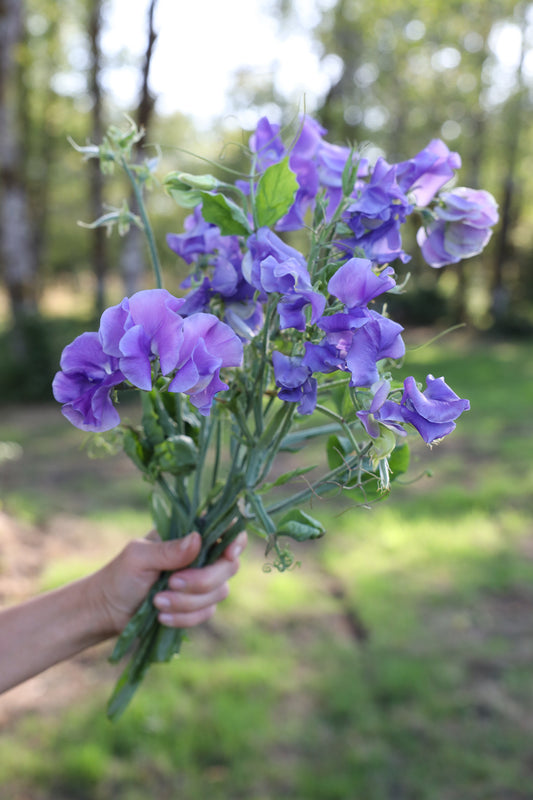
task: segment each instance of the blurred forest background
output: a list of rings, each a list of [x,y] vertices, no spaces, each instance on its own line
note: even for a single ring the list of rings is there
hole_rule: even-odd
[[[264,0],[263,11],[275,19],[281,41],[296,30],[321,66],[321,87],[287,91],[279,78],[275,51],[270,69],[259,73],[244,62],[236,69],[226,100],[227,112],[214,120],[208,130],[180,111],[160,113],[150,71],[158,45],[157,0],[132,4],[132,14],[142,14],[146,44],[142,54],[129,48],[128,22],[115,34],[121,44],[111,54],[101,46],[113,0],[0,0],[0,315],[4,358],[0,373],[3,399],[49,397],[50,378],[57,366],[58,346],[67,340],[66,317],[96,318],[106,304],[153,282],[145,271],[143,244],[134,232],[120,241],[106,236],[104,229],[82,230],[76,222],[95,220],[108,205],[120,205],[128,188],[103,180],[95,161],[84,164],[66,137],[81,143],[100,141],[109,123],[121,123],[126,112],[148,131],[139,158],[157,154],[150,143],[161,144],[160,175],[171,169],[201,170],[203,164],[186,155],[188,151],[238,166],[239,150],[224,145],[242,140],[241,125],[251,128],[264,112],[277,121],[292,119],[304,106],[327,127],[329,142],[356,142],[372,160],[384,153],[390,162],[409,158],[438,136],[463,156],[459,184],[490,190],[499,202],[501,219],[484,256],[443,271],[427,269],[414,257],[408,268],[416,277],[402,303],[403,321],[416,324],[467,322],[471,329],[526,336],[533,328],[532,218],[533,214],[533,121],[533,5],[502,0],[433,2],[382,0],[378,7],[363,0]],[[162,242],[166,231],[180,231],[182,219],[174,206],[157,200],[155,225]],[[121,71],[135,74],[137,97],[127,105],[113,87],[113,76]],[[194,81],[195,70],[217,70],[217,53],[203,53],[188,76],[176,75],[176,98],[181,80]],[[171,254],[164,253],[171,289],[177,289],[181,275]],[[160,0],[163,23],[169,0]],[[27,365],[37,361],[41,368],[29,371]]]

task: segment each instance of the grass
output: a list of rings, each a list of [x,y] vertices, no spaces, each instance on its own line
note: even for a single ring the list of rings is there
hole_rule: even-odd
[[[83,667],[94,676],[88,690],[49,712],[36,709],[12,720],[0,736],[0,785],[9,800],[139,800],[149,798],[273,800],[531,800],[533,763],[533,540],[531,527],[533,363],[529,343],[486,341],[468,345],[454,341],[408,354],[407,368],[420,380],[430,371],[445,378],[472,406],[450,439],[431,451],[415,445],[410,478],[430,468],[434,477],[395,487],[392,499],[370,510],[347,511],[336,504],[312,510],[327,522],[329,533],[321,542],[299,547],[296,554],[303,566],[288,574],[265,573],[260,543],[252,543],[229,596],[211,625],[193,632],[178,663],[154,669],[123,720],[110,726],[102,711],[115,674],[98,652]],[[0,438],[21,443],[23,457],[1,468],[3,508],[54,535],[53,523],[65,517],[80,524],[85,548],[89,529],[99,556],[124,538],[144,531],[146,487],[120,458],[89,462],[66,423],[55,425],[46,408],[36,416],[13,408],[2,415]],[[49,586],[78,575],[77,540],[43,570],[41,579]]]

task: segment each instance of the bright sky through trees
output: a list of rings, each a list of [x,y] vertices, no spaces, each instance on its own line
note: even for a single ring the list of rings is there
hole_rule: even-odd
[[[305,93],[308,106],[315,107],[314,99],[326,91],[330,83],[327,69],[319,68],[318,54],[309,37],[309,30],[318,20],[315,0],[302,0],[298,3],[299,21],[288,34],[280,33],[276,20],[267,14],[265,0],[197,0],[188,3],[183,0],[159,0],[155,21],[158,37],[152,67],[152,86],[158,97],[158,111],[162,113],[179,112],[193,116],[198,124],[206,123],[228,111],[227,95],[235,70],[243,67],[253,69],[255,74],[274,74],[277,89],[296,103],[301,101]],[[103,47],[107,55],[112,56],[126,50],[135,55],[142,55],[146,42],[146,12],[149,0],[111,0],[106,17]],[[107,79],[109,89],[125,105],[135,97],[138,83],[138,71],[132,66],[125,66],[109,71]]]

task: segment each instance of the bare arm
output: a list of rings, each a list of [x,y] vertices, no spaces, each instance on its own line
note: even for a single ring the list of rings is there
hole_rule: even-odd
[[[218,603],[228,595],[227,581],[238,569],[238,556],[246,542],[246,534],[241,534],[227,549],[221,558],[212,566],[201,569],[184,569],[198,554],[201,539],[197,534],[169,542],[138,540],[129,543],[115,559],[93,574],[53,591],[38,596],[21,604],[0,611],[0,693],[87,648],[116,635],[121,631],[142,601],[162,570],[177,571],[170,578],[168,590],[157,595],[154,599],[161,623],[175,627],[191,627],[211,618]]]

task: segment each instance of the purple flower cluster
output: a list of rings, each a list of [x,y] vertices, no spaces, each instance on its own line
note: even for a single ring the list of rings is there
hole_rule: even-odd
[[[348,148],[330,144],[322,138],[327,132],[319,123],[306,115],[302,120],[298,135],[293,143],[287,148],[282,142],[279,125],[273,124],[266,118],[260,119],[255,132],[250,139],[250,148],[257,156],[258,167],[261,171],[289,156],[289,166],[296,176],[298,187],[293,204],[287,214],[276,223],[276,229],[282,231],[299,230],[305,226],[305,216],[308,210],[313,207],[320,189],[324,189],[328,207],[328,216],[333,213],[342,197],[342,176],[347,160],[351,157],[361,177],[367,174],[367,159],[361,159]],[[244,191],[248,190],[247,185],[241,185]]]
[[[262,305],[253,299],[255,291],[253,286],[244,278],[242,270],[243,254],[238,236],[223,236],[217,226],[203,220],[200,204],[185,221],[185,234],[167,234],[167,245],[188,263],[195,265],[195,272],[184,281],[182,287],[190,290],[179,312],[185,317],[195,313],[208,310],[212,300],[217,297],[223,302],[225,313],[224,319],[242,340],[248,340],[259,331],[263,323]],[[210,275],[205,271],[209,268]]]
[[[391,165],[382,158],[378,158],[368,182],[359,181],[354,189],[355,201],[346,209],[343,219],[354,234],[352,238],[343,242],[343,248],[360,248],[367,257],[382,265],[399,258],[403,263],[411,259],[402,248],[401,228],[415,208],[426,207],[434,198],[436,194],[454,175],[454,170],[461,166],[459,154],[450,151],[441,140],[432,140],[427,147],[410,160]]]
[[[277,307],[280,318],[280,329],[290,328],[303,331],[306,327],[305,307],[309,305],[311,309],[311,324],[317,322],[325,308],[326,298],[320,293],[313,291],[305,259],[298,251],[285,243],[268,228],[261,228],[247,240],[248,251],[243,262],[244,274],[249,283],[260,292],[260,299],[265,300],[269,294],[276,293],[282,294]]]
[[[379,295],[395,286],[391,268],[386,268],[379,273],[375,272],[369,259],[352,258],[339,268],[328,283],[328,291],[345,305],[342,311],[322,316],[317,322],[318,328],[325,332],[320,343],[305,342],[305,355],[290,362],[302,379],[298,384],[299,393],[306,396],[304,403],[299,395],[293,395],[293,401],[300,400],[299,413],[312,413],[316,404],[316,384],[310,380],[313,373],[328,373],[338,370],[351,373],[350,385],[360,387],[369,387],[378,380],[378,361],[388,358],[401,358],[406,350],[401,336],[402,326],[367,306]],[[294,378],[288,373],[287,364],[278,358],[274,362],[276,382],[284,394],[284,399],[289,400],[287,390],[295,391]]]
[[[428,264],[438,267],[481,252],[497,219],[497,206],[489,193],[464,188],[441,192],[461,165],[460,157],[436,139],[411,159],[393,165],[380,157],[373,167],[348,148],[329,144],[324,138],[326,131],[314,120],[304,116],[294,140],[286,146],[279,127],[262,117],[249,143],[258,172],[262,173],[286,159],[298,185],[288,211],[270,228],[260,227],[249,235],[225,235],[217,225],[203,219],[201,202],[186,220],[184,233],[167,235],[167,245],[193,269],[183,285],[188,294],[179,300],[162,289],[140,292],[103,312],[98,333],[85,333],[65,349],[52,389],[65,414],[76,427],[100,432],[116,425],[120,419],[111,399],[114,388],[124,383],[149,392],[155,375],[168,378],[168,391],[185,393],[202,414],[209,415],[215,393],[228,387],[220,377],[220,369],[241,364],[244,344],[250,341],[265,325],[264,305],[274,295],[279,322],[275,335],[289,331],[289,344],[272,353],[274,376],[280,399],[298,404],[298,412],[309,415],[316,407],[319,376],[337,371],[349,374],[350,387],[375,389],[370,409],[358,413],[362,425],[372,439],[383,426],[403,435],[403,424],[412,424],[429,443],[452,431],[456,417],[469,406],[440,380],[428,376],[427,389],[421,393],[412,377],[406,379],[401,402],[389,399],[390,385],[380,380],[382,361],[401,358],[405,352],[401,326],[376,308],[375,300],[397,286],[390,262],[410,260],[402,245],[402,225],[419,208],[429,221],[416,237]],[[336,223],[338,232],[330,246],[327,270],[314,285],[306,259],[278,233],[302,230],[319,200],[328,221]],[[250,184],[237,182],[242,192],[250,193]]]
[[[298,230],[304,227],[306,213],[313,208],[320,191],[324,192],[327,204],[327,217],[331,217],[342,198],[342,177],[348,159],[352,158],[357,174],[351,201],[343,212],[343,221],[354,234],[338,242],[340,249],[350,255],[359,253],[379,264],[385,264],[397,259],[406,262],[411,258],[402,248],[401,227],[416,208],[425,208],[432,202],[437,194],[453,177],[461,165],[460,155],[449,150],[445,143],[436,139],[411,159],[391,165],[383,158],[379,158],[371,171],[367,161],[345,147],[333,145],[324,140],[325,130],[313,119],[304,116],[297,138],[288,148],[282,143],[280,127],[262,118],[250,140],[251,150],[256,153],[258,169],[263,171],[288,155],[290,167],[296,175],[298,187],[293,204],[286,215],[276,223],[276,229],[282,231]],[[242,184],[243,191],[248,191],[247,184]]]
[[[453,431],[456,426],[455,421],[459,415],[470,408],[469,401],[461,398],[447,385],[442,377],[435,379],[431,374],[426,377],[426,389],[421,392],[412,376],[405,379],[403,394],[399,404],[388,399],[390,386],[386,380],[377,384],[372,402],[368,410],[356,412],[370,438],[377,438],[380,433],[380,425],[390,429],[401,435],[406,435],[402,426],[406,423],[413,426],[427,444],[434,444]]]
[[[163,375],[171,378],[168,390],[187,394],[201,414],[208,415],[216,392],[229,387],[219,378],[221,368],[241,365],[243,352],[242,343],[229,326],[211,314],[197,313],[185,318],[180,313],[185,301],[174,297],[162,288],[139,292],[103,312],[98,333],[83,333],[64,349],[60,364],[61,369],[53,380],[53,395],[62,405],[62,412],[74,426],[87,431],[106,431],[119,424],[120,419],[111,397],[114,388],[124,383],[145,391],[151,390],[155,376]]]

